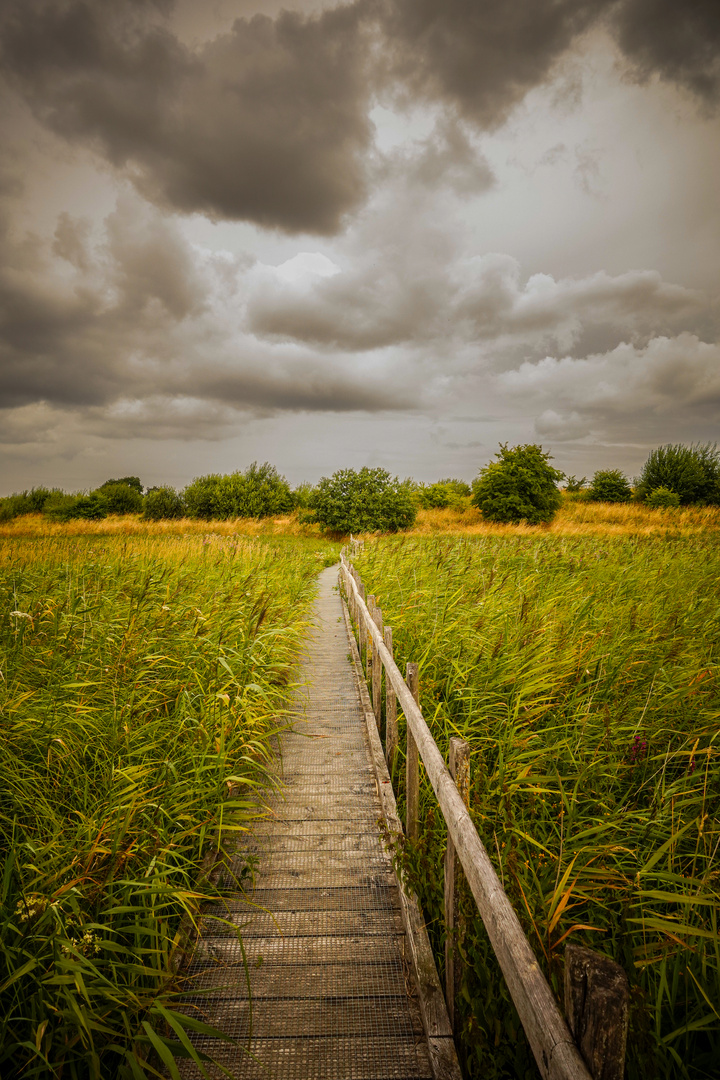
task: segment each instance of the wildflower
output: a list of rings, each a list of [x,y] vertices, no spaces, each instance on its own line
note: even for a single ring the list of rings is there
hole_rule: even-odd
[[[10,612],[11,617],[31,619],[33,617],[29,614],[18,610],[14,610]]]
[[[28,923],[33,922],[43,914],[49,905],[48,897],[38,893],[29,893],[17,902],[15,915],[20,923]]]

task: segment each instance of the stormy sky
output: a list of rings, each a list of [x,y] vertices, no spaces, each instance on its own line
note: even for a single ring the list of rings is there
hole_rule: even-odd
[[[110,476],[139,474],[145,483],[183,485],[197,475],[270,459],[293,484],[368,463],[425,481],[453,475],[470,480],[503,442],[540,442],[569,474],[618,467],[634,476],[652,447],[668,442],[716,441],[720,430],[720,5],[708,0],[181,0],[4,0],[0,22],[0,495],[39,484],[92,488]]]

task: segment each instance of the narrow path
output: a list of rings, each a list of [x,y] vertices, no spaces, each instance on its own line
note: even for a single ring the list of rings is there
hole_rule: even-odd
[[[433,1077],[405,950],[397,887],[389,858],[381,846],[378,825],[381,812],[339,598],[336,591],[337,569],[323,571],[315,611],[316,627],[308,641],[302,672],[308,684],[297,696],[295,729],[283,738],[283,788],[271,801],[272,816],[256,826],[250,848],[259,857],[253,892],[206,913],[189,973],[198,994],[192,1000],[194,1015],[232,1035],[234,1042],[193,1040],[240,1080],[405,1080]],[[217,919],[231,920],[240,930],[250,969],[252,1000],[252,1036],[248,1047],[249,999],[240,943],[229,927]],[[179,1062],[182,1077],[199,1076],[196,1066]],[[198,992],[217,987],[210,998]],[[222,1076],[218,1069],[209,1068],[210,1076]]]

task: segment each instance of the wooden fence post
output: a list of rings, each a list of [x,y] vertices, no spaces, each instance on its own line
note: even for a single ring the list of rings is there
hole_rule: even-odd
[[[388,674],[386,671],[385,690],[385,713],[386,717],[385,744],[386,759],[391,777],[398,744],[397,725],[397,700]],[[391,656],[393,652],[392,633],[392,627],[384,626],[384,643]]]
[[[410,729],[410,725],[406,722],[406,835],[412,842],[417,841],[419,834],[419,759],[417,745]],[[419,705],[419,668],[417,663],[407,663],[406,670],[406,683],[417,705]]]
[[[367,643],[366,650],[366,676],[368,680],[372,678],[373,668],[373,661],[375,649],[369,627],[366,630],[367,637],[366,638]],[[374,594],[370,594],[367,599],[367,605],[371,620],[375,621],[376,598]]]
[[[381,731],[381,715],[382,709],[381,705],[382,683],[382,663],[377,648],[373,641],[372,652],[372,696],[373,710],[375,715],[378,731]],[[383,634],[383,624],[382,611],[379,605],[375,605],[373,612],[374,621],[381,635]]]
[[[593,1080],[623,1080],[628,1024],[629,983],[624,970],[611,959],[585,947],[568,944],[565,951],[565,1010],[569,1027]]]
[[[452,839],[448,834],[444,870],[444,909],[446,933],[445,946],[445,966],[446,1000],[449,1018],[453,1031],[457,1034],[458,1026],[455,1012],[456,1000],[459,992],[462,970],[462,964],[458,950],[464,931],[459,918],[459,887],[462,874],[462,870]],[[460,738],[452,737],[450,741],[448,766],[464,804],[469,809],[470,755],[470,745]]]

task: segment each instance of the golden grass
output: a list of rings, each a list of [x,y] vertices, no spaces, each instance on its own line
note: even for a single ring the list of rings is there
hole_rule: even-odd
[[[74,520],[62,523],[52,521],[40,514],[24,515],[0,525],[0,538],[10,539],[24,537],[121,536],[144,537],[203,536],[208,535],[254,537],[274,537],[283,536],[317,538],[322,535],[319,526],[302,524],[295,513],[287,516],[263,519],[237,519],[225,521],[204,521],[185,518],[171,521],[147,521],[136,515],[113,516],[97,521]]]
[[[408,531],[408,535],[436,535],[444,533],[454,535],[524,535],[536,537],[540,534],[564,536],[571,535],[646,535],[676,533],[687,535],[720,529],[720,507],[691,507],[667,509],[652,509],[638,503],[616,504],[588,503],[566,498],[550,526],[508,525],[484,521],[481,512],[472,506],[464,510],[446,509],[420,510],[415,526]]]

